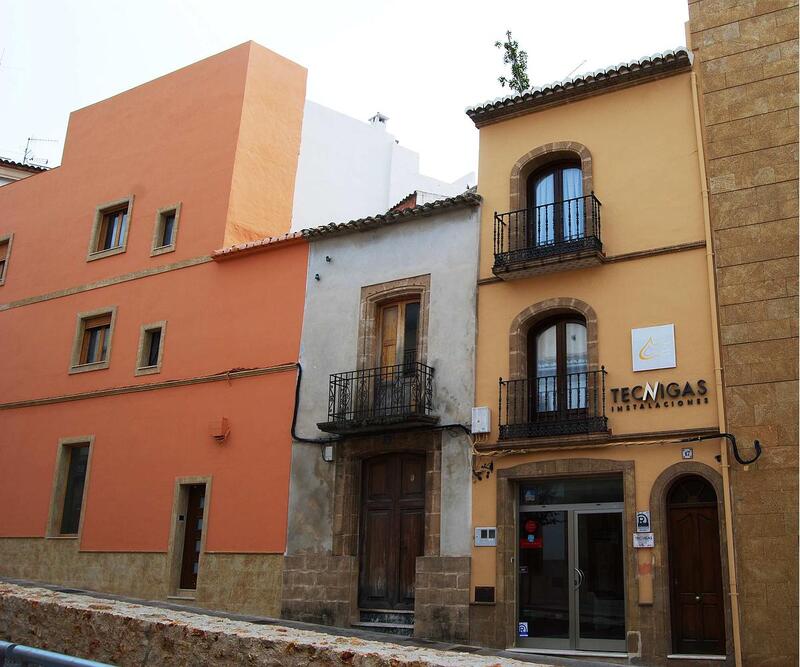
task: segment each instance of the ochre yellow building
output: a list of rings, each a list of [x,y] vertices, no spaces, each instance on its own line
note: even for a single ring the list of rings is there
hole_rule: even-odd
[[[665,664],[669,655],[702,655],[734,662],[736,633],[731,606],[728,459],[722,427],[715,297],[710,271],[710,245],[694,78],[687,51],[678,50],[467,110],[480,131],[479,191],[483,198],[479,276],[476,405],[490,407],[490,432],[477,436],[472,515],[477,538],[472,555],[471,638],[480,644],[559,653],[637,658],[644,664]]]

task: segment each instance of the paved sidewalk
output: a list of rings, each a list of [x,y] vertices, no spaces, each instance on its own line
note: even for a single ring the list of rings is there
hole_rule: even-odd
[[[79,620],[91,616],[91,630],[101,634],[88,643],[93,647],[110,635],[111,640],[104,652],[88,655],[76,645],[76,653],[111,662],[116,650],[124,664],[161,664],[146,661],[153,647],[147,648],[142,661],[133,653],[144,650],[141,642],[129,641],[129,646],[119,647],[114,641],[113,629],[121,620],[126,632],[139,632],[150,642],[163,631],[162,644],[175,647],[174,664],[189,664],[182,660],[198,660],[199,656],[207,658],[209,664],[230,663],[232,654],[224,658],[220,651],[246,651],[248,664],[313,664],[394,665],[478,667],[502,666],[525,667],[532,664],[545,666],[608,667],[609,663],[528,654],[393,636],[355,629],[336,628],[287,620],[217,611],[182,605],[160,600],[143,600],[65,587],[0,577],[0,621],[0,627],[8,625],[7,611],[18,617],[21,604],[39,611],[52,607],[54,614],[40,621],[49,624],[72,611]],[[29,637],[15,636],[9,640],[36,645],[30,638],[43,635],[34,628],[27,628]],[[203,654],[200,644],[213,635],[209,650],[215,654]],[[186,643],[175,646],[175,626],[182,628],[178,640]],[[57,646],[51,641],[45,648],[64,650],[71,647]],[[314,657],[312,662],[301,662],[304,651]],[[26,629],[17,623],[16,634],[25,633]],[[50,640],[54,634],[48,626],[46,636]],[[165,647],[157,646],[153,658]],[[258,649],[264,649],[262,658],[257,657]],[[107,621],[109,630],[101,630]],[[140,629],[135,622],[146,624]]]

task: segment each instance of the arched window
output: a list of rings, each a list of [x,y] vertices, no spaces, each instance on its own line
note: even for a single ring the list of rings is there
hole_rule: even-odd
[[[528,375],[531,386],[530,395],[533,411],[537,413],[564,413],[586,409],[588,360],[587,349],[587,329],[585,320],[576,314],[547,319],[531,330],[528,335]]]
[[[535,171],[528,177],[527,185],[528,218],[527,241],[529,245],[551,245],[583,238],[585,234],[585,204],[583,196],[583,177],[580,160],[564,160],[559,162],[549,163]]]
[[[702,477],[695,475],[686,475],[678,479],[671,487],[668,496],[667,503],[670,507],[707,505],[716,506],[717,502],[716,493],[710,483]]]

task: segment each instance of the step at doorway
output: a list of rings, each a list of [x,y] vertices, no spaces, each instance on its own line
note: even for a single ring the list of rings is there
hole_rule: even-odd
[[[359,609],[359,622],[351,624],[355,627],[364,630],[394,635],[412,637],[414,629],[414,612],[403,610]]]

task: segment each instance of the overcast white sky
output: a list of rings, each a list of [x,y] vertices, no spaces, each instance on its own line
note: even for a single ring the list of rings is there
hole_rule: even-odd
[[[684,23],[688,18],[687,0],[401,0],[316,0],[280,2],[269,0],[0,0],[0,155],[21,161],[28,136],[58,141],[32,144],[36,157],[49,159],[51,167],[60,161],[69,112],[251,39],[309,68],[308,98],[364,121],[378,109],[390,117],[389,130],[404,145],[421,153],[423,173],[450,181],[477,167],[477,132],[463,112],[466,107],[504,94],[496,79],[502,72],[502,53],[493,45],[509,28],[528,54],[531,83],[536,86],[564,78],[583,61],[576,73],[594,70],[685,44]]]

